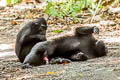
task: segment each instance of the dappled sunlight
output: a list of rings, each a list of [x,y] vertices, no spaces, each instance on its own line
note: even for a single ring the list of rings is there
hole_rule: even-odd
[[[9,44],[0,44],[0,50],[6,50],[11,48],[12,46]]]
[[[9,51],[7,52],[0,52],[0,57],[5,57],[15,55],[15,52],[13,51]]]
[[[0,0],[0,6],[6,6],[6,0]]]
[[[0,57],[4,57],[8,56],[15,55],[14,48],[12,44],[0,44]]]
[[[107,37],[103,40],[107,43],[120,43],[120,37]]]

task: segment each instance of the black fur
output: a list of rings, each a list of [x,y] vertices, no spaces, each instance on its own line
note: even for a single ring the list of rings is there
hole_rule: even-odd
[[[17,35],[16,41],[16,45],[15,50],[16,54],[18,57],[21,63],[22,62],[23,62],[26,56],[27,56],[34,45],[39,42],[47,40],[46,39],[46,34],[47,24],[44,18],[39,18],[41,19],[38,19],[34,21],[30,22],[23,27],[19,32]]]
[[[43,58],[46,57],[50,60],[57,57],[60,57],[72,60],[73,61],[83,61],[89,59],[98,57],[105,56],[107,52],[107,50],[104,43],[101,41],[96,40],[93,36],[92,33],[97,32],[98,34],[99,30],[99,29],[95,27],[84,27],[86,26],[82,27],[76,28],[75,33],[75,35],[71,36],[66,36],[59,38],[55,40],[49,41],[40,42],[35,45],[32,49],[28,56],[26,58],[24,62],[24,64],[30,63],[28,64],[32,65],[31,64],[35,65],[36,64],[40,64],[44,63],[44,62]]]

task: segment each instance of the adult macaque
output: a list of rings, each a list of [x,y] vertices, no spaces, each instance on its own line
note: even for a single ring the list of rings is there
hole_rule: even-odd
[[[20,62],[24,63],[23,62],[25,58],[30,52],[30,51],[35,44],[42,41],[46,41],[46,36],[47,24],[44,18],[39,18],[41,19],[38,19],[34,21],[30,22],[23,27],[19,32],[17,35],[16,41],[16,45],[15,50],[16,54],[20,61]]]

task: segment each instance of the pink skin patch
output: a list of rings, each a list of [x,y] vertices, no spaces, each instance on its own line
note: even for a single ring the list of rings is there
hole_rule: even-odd
[[[48,64],[49,63],[49,59],[46,57],[44,57],[43,60],[45,60],[46,64]]]

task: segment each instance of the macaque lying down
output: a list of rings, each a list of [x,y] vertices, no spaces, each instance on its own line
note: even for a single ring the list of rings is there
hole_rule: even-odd
[[[39,65],[51,63],[51,60],[57,57],[65,58],[69,63],[70,59],[72,61],[84,61],[88,59],[99,57],[105,56],[107,53],[107,49],[104,43],[103,42],[103,41],[96,40],[92,34],[93,33],[99,33],[99,29],[96,27],[89,27],[83,26],[85,27],[80,27],[76,28],[75,33],[73,36],[65,36],[58,38],[54,40],[48,41],[39,42],[32,48],[30,52],[26,57],[23,63],[25,67],[29,67],[31,65]]]

